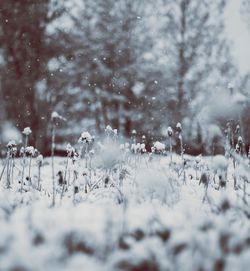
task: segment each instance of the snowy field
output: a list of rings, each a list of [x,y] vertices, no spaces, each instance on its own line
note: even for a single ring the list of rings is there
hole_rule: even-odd
[[[154,153],[147,153],[143,148],[143,144],[135,146],[122,145],[112,142],[99,144],[94,153],[94,148],[84,149],[83,158],[75,157],[73,147],[67,146],[68,157],[54,157],[54,190],[53,186],[52,159],[33,155],[31,148],[22,158],[6,158],[1,161],[0,204],[0,271],[16,271],[45,270],[51,271],[112,270],[140,271],[169,270],[249,270],[250,262],[250,191],[248,166],[242,158],[237,156],[228,158],[223,156],[205,157],[180,156],[168,153],[162,154],[163,145],[158,142],[155,146]]]

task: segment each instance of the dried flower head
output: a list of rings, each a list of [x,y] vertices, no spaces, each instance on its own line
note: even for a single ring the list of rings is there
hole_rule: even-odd
[[[182,126],[180,122],[178,122],[176,126],[176,131],[179,133],[181,133],[182,129]]]
[[[31,134],[32,132],[30,127],[28,127],[24,128],[24,130],[22,132],[23,134],[27,136]]]
[[[168,136],[171,137],[173,136],[173,129],[169,126],[167,129]]]
[[[132,135],[136,135],[137,133],[135,129],[132,130]]]
[[[236,126],[235,133],[239,133],[240,131],[240,125],[239,124]]]
[[[237,142],[240,148],[241,147],[243,146],[243,140],[241,136],[239,136]]]
[[[165,144],[162,143],[158,141],[156,141],[153,146],[155,152],[164,152],[165,150],[165,146],[166,148]]]
[[[25,153],[28,155],[33,156],[37,153],[37,150],[32,146],[27,146],[25,149]]]
[[[236,144],[235,149],[236,153],[240,153],[240,149],[241,149],[239,145],[240,144]]]
[[[7,147],[9,149],[14,149],[12,148],[16,147],[16,142],[13,140],[12,140],[8,142]]]
[[[71,146],[72,145],[68,143],[66,147],[67,154],[69,155],[73,154],[71,153],[74,152],[74,148]]]
[[[57,119],[64,120],[65,121],[67,120],[56,112],[54,110],[51,115],[51,120],[54,121]]]
[[[114,132],[113,131],[112,127],[109,125],[107,125],[105,129],[105,132],[110,133]]]
[[[139,143],[135,144],[132,144],[131,147],[131,151],[134,153],[139,153],[140,151],[141,144]]]
[[[93,141],[93,137],[91,136],[89,132],[83,132],[80,137],[78,141],[78,142],[83,143],[88,143],[88,144],[92,142]]]

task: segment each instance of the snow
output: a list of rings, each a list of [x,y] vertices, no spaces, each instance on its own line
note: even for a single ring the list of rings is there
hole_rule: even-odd
[[[25,127],[22,133],[27,136],[31,134],[32,132],[30,127],[26,127],[26,129]]]
[[[222,262],[225,270],[246,270],[249,263],[249,244],[250,232],[249,209],[249,184],[247,184],[246,204],[243,202],[242,178],[237,174],[239,188],[235,190],[233,184],[234,161],[221,155],[210,157],[195,157],[184,155],[187,164],[183,167],[183,159],[174,153],[170,164],[170,157],[157,154],[126,152],[113,142],[103,142],[106,148],[93,153],[92,168],[85,168],[87,157],[80,159],[75,163],[69,161],[67,176],[67,191],[61,196],[62,185],[56,185],[57,192],[55,206],[51,208],[52,196],[52,180],[51,159],[46,158],[42,160],[41,175],[41,191],[36,189],[35,183],[37,172],[37,158],[32,158],[31,176],[32,184],[27,190],[28,184],[23,184],[27,192],[20,193],[20,171],[22,159],[15,159],[14,182],[9,190],[5,188],[5,173],[0,184],[0,270],[75,270],[154,270],[214,270],[216,265]],[[218,170],[227,171],[228,183],[224,189],[219,188],[219,181],[216,174]],[[67,158],[55,157],[56,172],[65,170]],[[210,182],[207,191],[199,183],[199,178],[205,170],[208,174]],[[155,146],[162,151],[166,146],[159,142]],[[73,183],[73,171],[79,172],[77,180]],[[79,193],[73,194],[75,185],[79,186]],[[25,176],[29,170],[25,167]],[[127,150],[132,149],[126,144]],[[240,172],[240,163],[237,168]],[[197,169],[197,178],[194,176]],[[91,188],[87,187],[90,182]],[[214,173],[216,177],[213,182]]]
[[[166,146],[164,146],[166,145],[158,141],[156,141],[153,146],[154,147],[156,151],[164,151]]]
[[[90,134],[89,132],[83,132],[81,135],[80,139],[79,137],[79,142],[92,143],[90,142],[94,139],[93,138]]]

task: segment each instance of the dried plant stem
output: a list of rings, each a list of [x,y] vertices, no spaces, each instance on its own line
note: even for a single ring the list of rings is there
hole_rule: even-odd
[[[37,187],[40,192],[41,190],[40,184],[41,178],[41,166],[39,163],[38,168],[38,187]]]
[[[55,204],[55,177],[54,162],[54,158],[55,142],[55,131],[56,129],[54,121],[52,123],[52,136],[51,153],[51,157],[52,173],[52,187],[53,185],[52,190],[53,188],[52,197],[52,206],[56,205]]]
[[[10,188],[10,174],[11,170],[10,163],[10,152],[8,149],[7,158],[7,177],[6,182],[7,188]]]
[[[67,156],[67,158],[65,170],[63,181],[63,184],[61,194],[60,200],[62,201],[63,195],[65,190],[65,186],[67,182],[66,180],[67,178],[68,164],[69,160],[69,156]]]
[[[169,137],[169,141],[170,155],[170,164],[172,164],[172,139],[173,138]]]
[[[13,155],[11,165],[11,182],[13,185],[14,181],[14,174],[15,160]]]
[[[30,181],[31,179],[31,168],[32,156],[30,156],[29,164],[29,168],[28,177]]]
[[[182,161],[183,159],[184,152],[183,143],[182,134],[180,134],[179,137],[180,142],[181,156]]]
[[[3,175],[8,162],[8,161],[7,157],[3,168],[0,176],[0,182],[1,180]]]
[[[25,135],[25,143],[24,148],[23,159],[22,163],[23,163],[22,167],[22,171],[21,184],[21,194],[23,190],[24,176],[25,167],[26,159],[26,153],[25,153],[28,143],[28,135]]]

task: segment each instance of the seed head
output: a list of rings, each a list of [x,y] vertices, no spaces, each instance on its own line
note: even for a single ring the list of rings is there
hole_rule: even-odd
[[[180,122],[178,122],[176,126],[176,131],[179,133],[181,133],[182,129],[182,126]]]
[[[167,129],[168,136],[171,137],[173,136],[173,131],[171,127],[169,126]]]
[[[26,127],[26,129],[25,127],[22,133],[27,136],[31,134],[32,132],[30,127]]]

